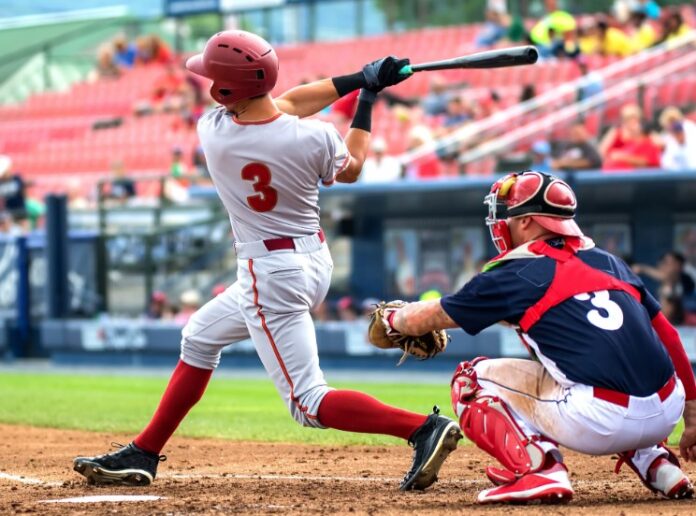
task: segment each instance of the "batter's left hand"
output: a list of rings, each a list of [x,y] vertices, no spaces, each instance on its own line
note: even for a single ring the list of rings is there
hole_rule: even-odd
[[[408,78],[411,74],[400,74],[399,72],[402,68],[410,63],[410,59],[400,59],[395,56],[388,56],[368,64],[363,67],[363,71],[367,84],[367,89],[378,92],[385,88],[399,83]]]
[[[690,400],[685,403],[684,417],[685,427],[680,440],[679,447],[682,458],[686,461],[696,461],[696,400]]]

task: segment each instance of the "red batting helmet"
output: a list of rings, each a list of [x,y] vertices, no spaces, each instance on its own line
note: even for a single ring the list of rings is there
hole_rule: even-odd
[[[508,175],[494,183],[484,202],[490,208],[486,221],[494,244],[500,253],[512,249],[512,240],[506,219],[527,216],[531,216],[533,220],[550,232],[560,235],[582,237],[583,233],[574,220],[577,204],[575,194],[567,184],[554,176],[534,171],[527,171]]]
[[[194,55],[187,60],[186,67],[194,73],[208,78],[213,81],[210,92],[213,99],[222,104],[230,104],[243,99],[264,95],[272,90],[277,80],[279,64],[276,53],[269,43],[262,38],[249,32],[238,30],[220,32],[210,38],[201,54]]]

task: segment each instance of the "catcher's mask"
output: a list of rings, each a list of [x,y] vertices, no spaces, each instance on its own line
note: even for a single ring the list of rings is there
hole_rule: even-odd
[[[486,221],[493,242],[500,254],[513,248],[508,219],[531,215],[533,220],[546,229],[558,235],[582,237],[583,233],[573,219],[576,211],[577,201],[574,193],[568,184],[554,176],[536,171],[527,171],[520,173],[512,173],[495,182],[483,201],[488,207],[488,214]]]

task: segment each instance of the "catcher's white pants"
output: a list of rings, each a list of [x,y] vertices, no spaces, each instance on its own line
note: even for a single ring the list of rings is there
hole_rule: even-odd
[[[295,420],[306,426],[322,427],[317,419],[317,412],[322,399],[329,390],[319,365],[316,337],[310,310],[322,302],[328,290],[333,264],[327,245],[321,242],[317,235],[295,239],[295,250],[268,251],[263,242],[237,243],[238,270],[237,281],[224,292],[206,304],[194,314],[182,331],[181,360],[198,368],[213,369],[218,365],[222,349],[228,345],[250,337],[264,366]]]
[[[507,404],[521,429],[529,436],[537,435],[546,437],[565,447],[585,454],[602,455],[639,450],[633,460],[643,475],[655,458],[666,453],[663,449],[656,446],[668,437],[682,416],[685,400],[684,388],[679,380],[672,393],[662,402],[657,394],[645,397],[631,397],[627,408],[594,397],[592,387],[580,384],[565,386],[560,385],[539,362],[521,359],[492,359],[482,361],[474,366],[483,395],[497,396]]]

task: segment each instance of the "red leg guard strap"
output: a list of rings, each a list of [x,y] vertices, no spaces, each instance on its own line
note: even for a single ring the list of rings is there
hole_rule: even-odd
[[[467,407],[460,418],[460,426],[467,437],[483,450],[493,456],[509,471],[518,476],[541,469],[544,463],[545,452],[536,442],[525,435],[515,422],[504,403],[499,398],[486,396],[467,403]]]

